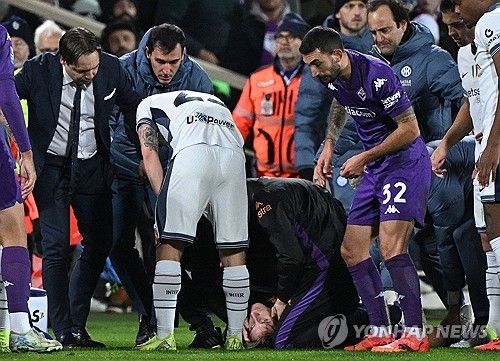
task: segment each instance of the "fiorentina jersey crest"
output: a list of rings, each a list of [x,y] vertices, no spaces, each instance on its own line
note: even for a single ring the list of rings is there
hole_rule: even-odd
[[[366,93],[362,87],[358,90],[357,94],[364,102],[366,99]]]

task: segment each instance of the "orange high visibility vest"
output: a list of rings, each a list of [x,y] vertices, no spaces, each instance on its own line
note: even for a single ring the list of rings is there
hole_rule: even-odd
[[[298,173],[295,167],[294,124],[294,111],[301,79],[301,68],[288,85],[273,66],[267,66],[253,73],[247,81],[237,105],[232,114],[237,126],[245,140],[253,132],[253,146],[256,156],[258,176],[285,177],[297,177]]]

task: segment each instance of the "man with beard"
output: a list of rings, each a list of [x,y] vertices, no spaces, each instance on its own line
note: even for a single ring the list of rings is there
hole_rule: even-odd
[[[233,113],[236,123],[245,140],[253,132],[253,147],[256,154],[258,176],[285,177],[297,177],[297,172],[294,165],[294,114],[295,104],[298,98],[298,91],[304,66],[299,49],[303,37],[310,28],[297,13],[288,13],[278,27],[276,33],[276,56],[273,65],[264,67],[252,74],[246,83],[239,101]]]
[[[379,352],[411,351],[424,352],[429,351],[429,342],[423,328],[419,280],[416,270],[407,252],[407,243],[415,225],[423,224],[427,197],[431,178],[430,160],[411,104],[398,78],[386,63],[355,51],[344,49],[340,36],[335,30],[323,27],[315,27],[305,37],[300,48],[304,62],[310,66],[312,75],[319,78],[330,90],[335,98],[332,102],[324,148],[315,168],[313,179],[317,183],[325,187],[327,178],[331,177],[331,163],[336,143],[344,125],[346,112],[354,118],[359,136],[364,146],[363,152],[348,159],[341,168],[341,175],[346,178],[355,178],[363,175],[350,210],[341,252],[350,272],[359,295],[368,312],[372,331],[363,341],[346,349],[355,351],[368,350]],[[383,287],[379,273],[369,254],[372,239],[378,232],[381,252],[397,293],[407,326],[401,339],[393,340],[389,330],[389,322],[383,295]]]
[[[295,110],[295,121],[296,131],[295,138],[296,166],[301,178],[312,180],[315,154],[323,138],[326,127],[326,121],[332,98],[328,90],[317,80],[312,77],[310,69],[305,67],[299,91],[300,93]],[[325,19],[323,25],[338,30],[345,47],[365,53],[369,52],[373,45],[373,39],[367,26],[367,17],[366,0],[337,0],[335,4],[333,14]],[[354,127],[351,117],[341,137],[349,139]],[[340,198],[336,191],[338,190],[333,190],[333,196]],[[337,149],[341,157],[344,151]]]

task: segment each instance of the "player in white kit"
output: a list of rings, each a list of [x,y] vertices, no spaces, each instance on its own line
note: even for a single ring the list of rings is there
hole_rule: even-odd
[[[212,221],[216,243],[224,269],[223,281],[228,317],[228,328],[225,349],[234,350],[243,348],[241,339],[244,320],[246,316],[249,293],[249,277],[245,262],[245,250],[248,246],[248,232],[245,163],[242,137],[234,123],[231,114],[222,101],[212,95],[191,91],[177,91],[150,96],[142,101],[137,110],[137,125],[146,172],[154,192],[158,195],[156,209],[157,261],[153,286],[154,305],[157,321],[158,335],[139,348],[146,350],[159,349],[176,350],[173,334],[176,303],[181,286],[181,275],[180,260],[185,245],[194,242],[196,226],[203,213]],[[159,144],[168,148],[168,166],[163,170],[158,154]]]
[[[476,1],[472,0],[454,0],[456,11],[468,27],[475,27],[474,43],[468,47],[460,49],[459,56],[459,66],[467,100],[457,116],[455,122],[445,136],[439,147],[441,151],[432,157],[433,169],[438,173],[443,172],[442,168],[447,150],[473,128],[476,135],[476,169],[474,173],[475,207],[475,213],[476,225],[480,231],[485,231],[493,252],[489,258],[494,256],[495,260],[488,259],[488,267],[492,262],[500,266],[500,179],[499,172],[500,150],[500,113],[499,105],[500,43],[500,4],[493,0]],[[476,347],[482,349],[500,349],[500,341],[496,340],[489,344]],[[492,276],[498,277],[498,272]]]

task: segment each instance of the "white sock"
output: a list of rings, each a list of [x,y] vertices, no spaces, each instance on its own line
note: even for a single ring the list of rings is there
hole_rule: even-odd
[[[233,336],[242,337],[242,332],[244,321],[247,315],[248,302],[250,293],[249,282],[249,274],[245,265],[240,266],[226,267],[223,271],[223,288],[226,299],[226,305],[228,320],[227,336]]]
[[[181,267],[179,262],[167,260],[161,260],[156,263],[155,274],[153,286],[153,301],[157,322],[157,335],[161,338],[165,337],[173,333],[177,300],[177,296],[181,288]]]
[[[29,318],[29,314],[25,312],[18,312],[14,313],[10,313],[10,320],[11,332],[18,334],[25,334],[31,330],[31,326]]]
[[[0,331],[5,330],[10,330],[10,325],[8,309],[6,289],[3,283],[3,278],[1,272],[1,262],[3,246],[0,246]]]
[[[486,284],[487,294],[490,306],[489,313],[488,325],[495,329],[497,334],[500,334],[500,266],[500,262],[498,262],[498,259],[493,251],[487,251],[486,254],[488,267],[486,271]]]
[[[490,241],[490,244],[493,252],[497,261],[497,265],[500,265],[500,237],[498,237]]]

